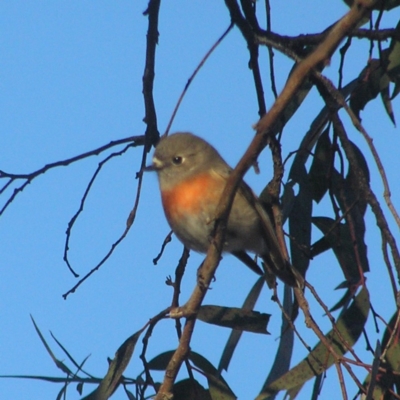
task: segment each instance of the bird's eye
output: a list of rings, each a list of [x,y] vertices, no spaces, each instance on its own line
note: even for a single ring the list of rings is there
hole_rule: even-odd
[[[172,160],[173,164],[178,165],[180,165],[182,163],[183,159],[183,158],[179,156],[174,156]]]

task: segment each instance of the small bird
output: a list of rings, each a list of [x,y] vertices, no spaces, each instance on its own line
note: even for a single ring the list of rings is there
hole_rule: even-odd
[[[185,132],[179,132],[163,138],[157,144],[153,157],[151,166],[146,169],[157,171],[163,207],[168,222],[178,239],[188,248],[197,252],[206,253],[210,244],[210,240],[213,230],[216,210],[228,178],[232,170],[213,146],[201,138],[193,134]],[[228,220],[223,251],[231,253],[259,274],[264,274],[247,252],[255,253],[261,257],[269,270],[290,286],[296,286],[296,279],[290,265],[284,258],[279,247],[273,226],[268,216],[256,196],[246,183],[242,181],[235,195]]]

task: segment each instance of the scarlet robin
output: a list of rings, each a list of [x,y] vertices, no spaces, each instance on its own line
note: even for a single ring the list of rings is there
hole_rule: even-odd
[[[176,133],[166,137],[162,138],[156,147],[150,169],[157,171],[164,211],[170,226],[177,237],[187,248],[203,253],[207,252],[214,225],[215,212],[230,173],[231,169],[213,146],[201,138],[190,133]],[[246,183],[242,181],[235,196],[227,224],[225,241],[223,250],[234,255],[259,273],[259,269],[246,252],[251,252],[261,256],[268,268],[286,283],[294,287],[296,281],[290,266],[281,253],[271,221],[255,195]]]

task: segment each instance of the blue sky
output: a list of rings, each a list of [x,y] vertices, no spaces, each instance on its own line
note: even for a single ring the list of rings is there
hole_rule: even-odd
[[[62,261],[67,224],[76,211],[87,184],[104,155],[49,171],[36,179],[18,196],[1,218],[0,231],[0,318],[2,326],[0,333],[0,374],[25,374],[61,376],[39,341],[29,317],[30,312],[51,344],[50,330],[78,361],[91,354],[85,366],[94,375],[101,377],[107,372],[107,360],[124,340],[170,303],[172,292],[164,283],[166,276],[172,275],[183,248],[175,237],[157,266],[152,263],[169,229],[162,212],[156,177],[152,174],[146,175],[137,219],[128,236],[106,264],[65,301],[61,296],[77,282]],[[0,7],[0,124],[2,143],[0,147],[0,169],[11,173],[28,173],[48,163],[74,156],[120,138],[145,133],[142,87],[147,19],[142,16],[147,1],[72,1],[1,2]],[[177,115],[171,131],[190,130],[213,143],[231,165],[235,165],[253,136],[252,124],[259,118],[246,47],[238,30],[234,29],[206,63],[193,83]],[[170,0],[161,5],[154,94],[160,132],[164,131],[177,100],[187,80],[208,49],[229,25],[229,16],[223,2]],[[100,260],[123,231],[135,197],[141,149],[136,148],[107,164],[96,181],[71,237],[70,258],[76,271],[82,276]],[[265,289],[256,309],[273,314],[269,328],[270,336],[245,334],[225,377],[239,399],[254,398],[261,387],[274,356],[280,325],[279,311]],[[273,31],[290,35],[320,32],[348,10],[343,2],[303,2],[300,10],[297,1],[271,2]],[[399,132],[390,123],[379,100],[367,105],[367,113],[362,114],[364,125],[373,138],[388,174],[395,206],[400,204],[398,153],[400,146]],[[216,280],[204,303],[239,307],[256,278],[231,257],[225,256],[218,270]],[[388,283],[380,255],[380,238],[369,212],[367,239],[372,272],[367,276],[374,306],[387,319],[393,311],[392,305],[388,310],[385,294]],[[283,145],[284,156],[294,150],[322,106],[319,96],[314,90],[285,129]],[[331,255],[323,255],[314,262],[309,277],[328,305],[333,305],[342,294],[332,290],[342,279]],[[7,399],[54,399],[62,386],[34,381],[1,379],[0,392]],[[216,365],[230,331],[198,322],[191,347]],[[147,358],[177,347],[173,321],[162,321],[154,332]],[[359,41],[349,55],[344,82],[355,78],[368,60],[368,42]],[[246,179],[258,193],[271,177],[270,157],[266,151],[260,158],[261,174],[248,173]],[[203,257],[192,253],[182,287],[182,301],[188,298],[195,284],[196,270]],[[278,90],[282,88],[292,64],[276,53]],[[261,63],[268,108],[273,100],[269,90],[266,50],[262,49]],[[325,393],[340,393],[334,369],[328,372]],[[344,117],[351,137],[370,158],[365,142]],[[135,378],[143,368],[136,353],[125,374]],[[337,83],[338,61],[335,57],[324,73]],[[313,311],[324,331],[330,330],[321,310],[312,302]],[[380,196],[383,191],[376,168],[372,170],[372,185]],[[297,344],[293,364],[304,357],[305,350]],[[316,341],[314,335],[303,327],[301,331],[312,346]],[[394,26],[397,20],[383,18],[382,26]],[[79,399],[77,392],[71,386],[68,399]],[[254,371],[251,366],[259,358],[261,367]],[[398,97],[392,104],[398,119]],[[58,358],[66,359],[54,343]],[[118,400],[126,398],[122,392],[112,397]],[[296,324],[302,328],[304,318],[300,316]],[[356,391],[349,383],[349,394]]]

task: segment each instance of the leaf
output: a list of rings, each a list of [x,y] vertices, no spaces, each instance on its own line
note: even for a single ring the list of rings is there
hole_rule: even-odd
[[[211,394],[212,400],[234,400],[236,397],[216,368],[203,356],[193,351],[191,351],[188,357],[196,367],[202,370],[208,381],[210,394]],[[168,351],[158,355],[148,363],[148,367],[153,370],[165,370],[169,362],[175,351]],[[224,397],[217,397],[219,396],[226,396]]]
[[[133,393],[125,388],[125,392],[127,395],[129,400],[137,400]]]
[[[197,316],[198,319],[204,322],[220,326],[256,333],[268,334],[266,327],[269,321],[270,315],[264,313],[232,307],[233,308],[210,305],[201,306]]]
[[[190,399],[197,400],[212,400],[209,391],[204,388],[200,383],[193,379],[186,379],[175,383],[173,388],[174,400],[186,400]]]
[[[0,375],[0,378],[8,378],[25,379],[40,380],[55,383],[63,383],[71,381],[72,380],[65,377],[60,378],[58,377],[39,376],[35,375]],[[97,381],[95,378],[78,378],[80,381],[92,383]]]
[[[350,101],[350,107],[359,118],[359,112],[364,109],[366,104],[380,94],[386,111],[392,122],[395,124],[395,119],[391,100],[396,97],[399,92],[400,78],[400,43],[396,38],[396,34],[391,41],[390,47],[385,49],[380,53],[382,58],[369,60],[367,67],[360,74],[357,87],[353,92]],[[395,88],[390,96],[390,82],[395,82]],[[400,21],[396,27],[396,33],[398,35],[400,31]]]
[[[83,382],[79,382],[77,385],[76,389],[80,395],[82,395],[83,389],[84,382],[83,384]]]
[[[213,377],[215,376],[210,376],[206,373],[207,380],[208,378],[209,391],[211,395],[212,400],[236,400],[237,398],[231,390],[226,384],[225,382],[220,379]]]
[[[339,301],[333,306],[328,310],[331,312],[333,312],[347,306],[349,303],[354,293],[354,290],[349,288],[349,282],[345,281],[345,284],[348,289],[347,289],[345,293]]]
[[[120,346],[109,366],[107,373],[100,383],[97,389],[81,400],[107,400],[114,392],[118,386],[123,373],[129,363],[135,347],[136,343],[144,329],[143,328],[131,336]]]
[[[387,71],[388,73],[391,78],[396,78],[397,74],[393,76],[392,73],[400,67],[400,41],[396,39],[396,34],[397,36],[400,32],[400,20],[395,29],[395,34],[391,41],[389,48]]]
[[[392,9],[400,5],[400,0],[380,0],[374,5],[373,9],[381,11],[380,10],[382,9],[387,11]],[[354,1],[355,0],[344,0],[345,3],[350,7],[353,5]]]
[[[298,151],[296,153],[291,169],[298,168],[298,165],[305,165],[307,161],[312,149],[318,140],[320,136],[324,131],[326,126],[330,120],[330,111],[328,107],[324,106],[313,121],[310,128],[304,136],[299,147]],[[339,90],[342,95],[345,99],[355,90],[358,85],[358,79],[354,79],[346,85],[346,86]]]
[[[365,272],[369,270],[369,264],[367,254],[367,247],[365,243],[365,232],[366,230],[364,218],[367,206],[367,200],[364,194],[360,187],[360,182],[363,178],[369,185],[370,175],[367,163],[362,153],[354,143],[349,142],[354,156],[351,160],[346,178],[344,179],[336,169],[332,169],[331,189],[340,207],[345,222],[343,231],[343,238],[339,238],[339,228],[332,232],[337,237],[328,236],[327,238],[330,245],[334,245],[337,238],[342,241],[333,249],[337,251],[342,243],[347,242],[346,249],[349,255],[353,255],[353,258],[346,264],[341,264],[343,270],[347,279],[358,279],[359,273],[351,271],[359,269]],[[323,231],[325,235],[330,231],[330,227],[327,230]],[[336,252],[337,257],[344,254]],[[358,167],[356,172],[354,163]]]
[[[76,377],[76,374],[80,371],[81,371],[86,375],[92,378],[94,378],[94,376],[83,370],[83,366],[89,357],[90,356],[85,357],[81,364],[80,365],[78,364],[67,350],[55,336],[50,330],[50,333],[52,337],[63,351],[78,370],[79,371],[74,374]]]
[[[361,263],[361,268],[364,272],[369,270],[366,254],[361,253],[359,248],[354,244],[347,224],[340,223],[328,217],[313,217],[312,220],[313,224],[318,227],[326,237],[332,248],[347,281],[353,283],[357,283],[361,278],[357,260],[359,259]],[[355,256],[357,251],[358,257]]]
[[[281,198],[282,218],[282,224],[284,224],[288,217],[293,207],[295,200],[295,194],[293,188],[293,187],[296,183],[294,181],[290,181],[284,185],[284,190],[283,194]]]
[[[196,352],[191,351],[189,355],[189,359],[200,369],[204,372],[209,374],[213,376],[219,376],[219,372],[218,371],[213,365],[213,364],[200,354]]]
[[[62,362],[57,359],[51,350],[50,347],[45,340],[36,323],[32,315],[30,315],[32,321],[34,325],[35,329],[47,351],[55,364],[61,370],[68,375],[74,375],[70,369]]]
[[[316,146],[312,164],[309,171],[310,189],[312,194],[312,198],[318,203],[322,199],[329,187],[329,177],[332,166],[332,144],[329,135],[329,126],[322,134],[318,140]]]
[[[360,211],[362,216],[364,215],[366,210],[367,204],[367,199],[360,197],[360,188],[359,186],[360,178],[355,171],[353,163],[350,163],[348,173],[345,179],[345,186],[343,192],[347,201],[347,204],[350,205],[357,199],[357,206]],[[370,174],[367,162],[362,152],[353,142],[349,141],[349,143],[355,156],[358,168],[360,168],[362,173],[363,177],[368,184],[370,183]],[[341,206],[343,212],[347,211],[345,206],[342,201]],[[338,200],[341,201],[342,196],[337,196]]]
[[[384,334],[382,342],[382,349],[386,349],[387,346],[389,346],[387,350],[385,359],[387,364],[389,365],[391,370],[400,373],[400,343],[398,338],[399,332],[399,327],[397,327],[397,333],[394,329],[396,325],[396,319],[400,317],[397,310],[394,314],[390,321],[388,326]],[[389,345],[389,340],[394,331],[394,339]]]
[[[286,124],[295,113],[302,103],[307,96],[313,85],[312,81],[307,77],[302,83],[296,93],[294,94],[285,108],[280,118],[274,126],[271,132],[276,135],[277,134],[282,131],[282,130]],[[297,63],[295,63],[289,75],[290,75],[297,66]],[[311,48],[309,50],[311,53]],[[319,70],[322,71],[322,69]]]
[[[382,9],[382,5],[384,10],[388,10],[387,11],[399,6],[400,4],[400,0],[381,0],[375,5],[375,9],[380,10]]]
[[[147,365],[149,369],[154,370],[162,371],[166,369],[170,360],[174,353],[174,351],[171,351],[173,350],[161,353],[149,361]]]
[[[395,87],[390,98],[394,99],[400,91],[400,41],[393,37],[389,49],[387,56],[387,74],[391,81],[395,83]],[[396,31],[397,37],[399,37],[400,31],[400,21],[396,27]]]
[[[270,384],[255,400],[265,400],[282,390],[289,390],[304,383],[314,377],[324,372],[334,364],[334,358],[323,343],[319,342],[306,358],[284,375]],[[341,314],[337,321],[336,328],[348,345],[353,346],[357,341],[363,331],[368,315],[370,306],[369,299],[369,295],[367,290],[364,286],[355,298],[350,307]],[[332,329],[325,337],[339,357],[343,356],[347,351],[347,349],[336,332]]]
[[[209,390],[212,398],[212,400],[234,400],[237,398],[232,391],[226,382],[215,367],[203,356],[195,352],[190,352],[189,358],[198,368],[202,370],[207,378],[209,386]]]
[[[297,195],[289,216],[289,231],[291,239],[290,243],[290,247],[292,264],[299,273],[303,276],[305,276],[310,260],[309,254],[311,242],[311,226],[312,204],[312,198],[309,179],[304,165],[299,163],[296,165],[292,165],[289,178],[298,183],[299,187],[299,191]]]
[[[370,375],[371,378],[369,383],[368,390],[366,394],[366,399],[373,399],[374,391],[375,386],[379,379],[378,375],[380,363],[381,351],[381,347],[378,339],[375,349],[374,354],[374,360],[372,365],[372,369]],[[378,397],[381,398],[381,396]]]
[[[381,348],[382,356],[386,348],[386,353],[383,361],[381,361],[379,367],[386,369],[391,372],[381,375],[377,372],[378,376],[374,378],[374,370],[365,378],[364,387],[368,387],[371,380],[375,381],[373,393],[373,398],[386,398],[386,396],[390,395],[390,390],[400,385],[400,379],[399,375],[400,371],[400,343],[398,338],[399,334],[399,327],[397,327],[397,331],[395,331],[396,323],[399,315],[397,310],[392,317],[387,327],[383,336]],[[393,340],[389,343],[392,334],[394,336]],[[374,365],[377,363],[374,359]]]
[[[324,235],[323,237],[312,244],[310,251],[310,258],[312,259],[317,256],[332,248],[331,245],[328,240]]]
[[[282,322],[280,340],[278,349],[274,361],[267,378],[263,386],[262,391],[267,388],[269,384],[277,379],[289,370],[291,358],[292,357],[294,340],[294,332],[291,328],[284,313],[282,313]],[[285,284],[284,291],[283,307],[287,315],[292,315],[293,301],[292,289]]]
[[[67,384],[65,384],[57,395],[56,400],[61,400],[63,397],[65,400],[66,396]]]
[[[386,111],[393,124],[396,125],[395,120],[395,118],[391,101],[390,93],[389,88],[389,79],[387,75],[385,74],[381,81],[385,78],[387,78],[387,84],[386,86],[385,84],[380,93],[382,101],[384,105]]]
[[[377,59],[371,59],[366,67],[362,71],[358,79],[358,85],[356,89],[352,92],[350,99],[350,107],[356,116],[360,119],[359,115],[361,110],[363,110],[366,104],[373,99],[376,98],[382,89],[381,82],[381,78],[384,73],[384,70],[381,66],[381,61]]]
[[[239,330],[232,330],[232,331],[228,339],[222,354],[220,360],[218,367],[218,372],[220,373],[224,370],[228,370],[229,364],[234,352],[243,332]],[[242,308],[246,310],[252,310],[254,307],[264,285],[264,278],[260,277],[253,286],[250,291],[243,304]]]

